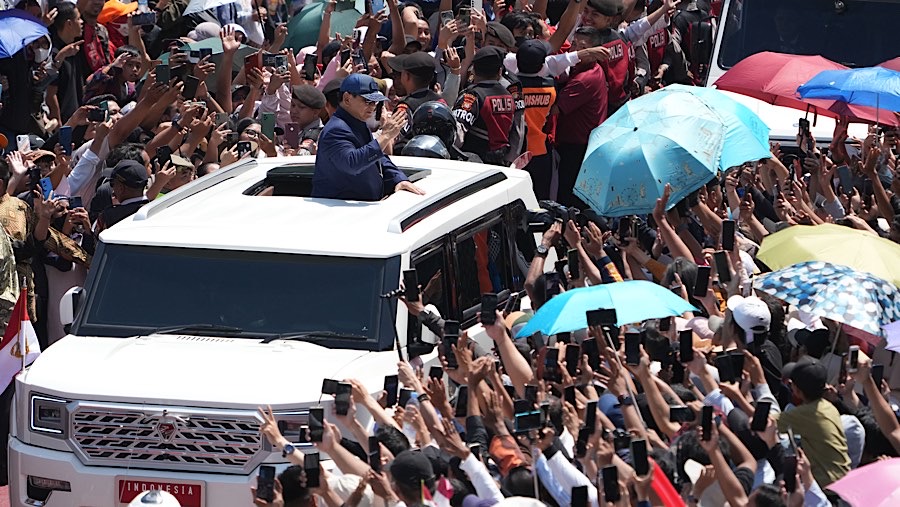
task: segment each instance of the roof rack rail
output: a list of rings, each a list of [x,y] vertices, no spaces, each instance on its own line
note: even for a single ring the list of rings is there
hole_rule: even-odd
[[[417,208],[408,211],[392,220],[388,228],[388,232],[400,233],[404,232],[417,223],[439,211],[457,202],[478,192],[508,179],[507,175],[499,169],[479,174],[457,184],[450,193],[425,202]]]

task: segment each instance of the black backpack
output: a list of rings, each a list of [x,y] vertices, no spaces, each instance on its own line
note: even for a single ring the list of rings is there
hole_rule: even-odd
[[[695,85],[702,86],[707,77],[713,53],[715,41],[717,21],[714,16],[707,15],[698,21],[691,22],[688,31],[688,44],[682,44],[690,49],[690,64],[689,69],[693,77],[693,81]]]

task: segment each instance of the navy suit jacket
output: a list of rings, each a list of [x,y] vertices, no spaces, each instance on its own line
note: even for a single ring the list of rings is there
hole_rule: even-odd
[[[355,118],[339,107],[327,123],[319,136],[311,197],[368,201],[376,201],[393,192],[399,182],[407,180],[405,174],[396,167],[384,153],[365,123]]]

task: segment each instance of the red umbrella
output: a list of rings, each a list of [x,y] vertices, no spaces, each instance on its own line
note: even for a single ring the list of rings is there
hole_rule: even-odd
[[[900,72],[900,57],[885,61],[877,66]]]
[[[838,101],[818,99],[800,99],[796,91],[798,87],[823,70],[843,70],[849,68],[818,55],[810,56],[795,55],[772,52],[762,52],[750,56],[737,63],[714,83],[717,88],[752,97],[771,104],[812,112],[833,118],[848,117],[852,120],[873,123],[879,122],[894,125],[898,123],[896,116],[888,112],[878,115],[875,108],[850,105]]]

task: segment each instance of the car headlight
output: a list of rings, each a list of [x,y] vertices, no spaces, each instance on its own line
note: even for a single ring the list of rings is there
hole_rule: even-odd
[[[67,435],[68,421],[68,412],[66,408],[67,401],[39,395],[32,395],[31,402],[31,414],[30,427],[31,431],[42,433],[64,439]]]

